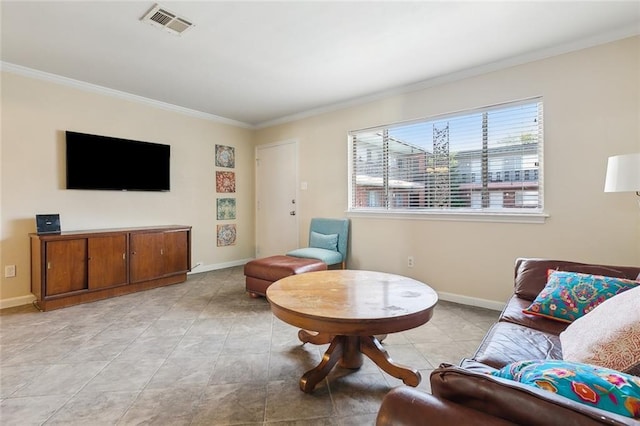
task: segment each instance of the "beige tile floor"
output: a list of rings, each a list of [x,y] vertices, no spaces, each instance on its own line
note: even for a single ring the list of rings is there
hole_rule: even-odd
[[[302,345],[297,338],[297,329],[273,317],[266,299],[251,299],[245,292],[242,266],[190,275],[186,283],[43,313],[30,306],[0,310],[0,425],[11,425],[373,425],[383,395],[402,382],[383,372],[366,357],[363,367],[356,372],[337,368],[310,395],[299,391],[298,381],[303,372],[318,364],[327,346]],[[442,362],[456,363],[473,352],[489,327],[497,318],[498,312],[440,301],[430,322],[416,329],[389,335],[383,344],[395,362],[418,368],[423,378],[420,388],[427,390],[429,372]]]

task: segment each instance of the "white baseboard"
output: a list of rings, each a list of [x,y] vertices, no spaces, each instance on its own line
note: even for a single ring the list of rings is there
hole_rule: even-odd
[[[33,294],[6,299],[0,300],[0,309],[10,308],[13,307],[31,304],[37,298]]]
[[[443,300],[466,305],[484,308],[498,311],[502,311],[506,303],[489,300],[471,297],[467,296],[444,292],[439,292],[438,294],[439,298]]]
[[[197,264],[193,266],[191,272],[188,273],[189,275],[192,274],[200,273],[232,267],[244,265],[255,258],[248,258],[246,259],[242,259],[229,262],[220,263],[216,264],[205,265]]]
[[[505,308],[505,303],[491,300],[472,297],[446,292],[439,292],[438,295],[441,300],[448,301],[465,305],[479,307],[497,311],[501,311]],[[230,262],[210,265],[195,265],[189,274],[201,273],[231,267],[243,265],[252,260],[254,260],[254,257]]]
[[[499,311],[503,310],[505,303],[484,299],[455,294],[446,292],[439,292],[438,295],[441,300],[443,300],[466,305],[479,307]],[[237,266],[241,266],[254,259],[248,258],[229,262],[206,265],[195,265],[188,274],[195,274]],[[0,300],[0,309],[2,309],[30,304],[37,298],[32,294],[31,295],[23,296]]]

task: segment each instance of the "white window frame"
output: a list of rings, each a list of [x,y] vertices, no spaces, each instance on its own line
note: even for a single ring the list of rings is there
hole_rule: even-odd
[[[543,101],[541,97],[532,98],[469,110],[387,125],[351,131],[348,135],[348,164],[349,168],[348,191],[348,209],[347,214],[351,217],[370,217],[390,219],[416,219],[493,222],[528,223],[544,223],[548,215],[544,210],[544,154]],[[538,103],[538,134],[537,158],[538,206],[533,208],[502,207],[498,208],[487,207],[481,208],[464,207],[446,208],[406,208],[394,206],[391,200],[384,207],[354,207],[354,192],[356,176],[354,158],[354,135],[372,131],[390,129],[417,124],[446,120],[491,111],[505,109],[531,103]],[[521,199],[528,189],[515,187],[513,197],[514,202]],[[499,180],[503,177],[504,173],[493,173],[489,180],[494,179]],[[515,172],[509,173],[509,179],[515,178]],[[522,155],[517,161],[525,160],[527,155]],[[495,205],[497,198],[494,194],[492,200]],[[521,177],[524,182],[524,171]]]

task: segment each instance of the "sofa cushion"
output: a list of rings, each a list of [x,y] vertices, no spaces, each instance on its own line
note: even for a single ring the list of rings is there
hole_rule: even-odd
[[[559,335],[565,360],[592,364],[633,374],[640,375],[640,286],[621,293],[605,301],[594,309],[588,314],[578,319],[568,326],[566,330]]]
[[[522,425],[534,425],[557,426],[578,425],[582,426],[607,424],[612,425],[629,425],[632,420],[627,417],[582,404],[550,392],[514,381],[493,376],[491,374],[472,372],[459,367],[436,368],[430,375],[431,391],[433,395],[495,416]],[[465,424],[473,424],[472,419],[467,419]]]
[[[555,270],[572,272],[576,272],[622,278],[633,278],[638,275],[638,270],[634,267],[620,267],[601,265],[586,264],[577,262],[531,258],[520,258],[516,260],[515,270],[514,289],[515,294],[522,298],[533,301],[545,286],[548,278],[548,270]]]
[[[565,397],[579,403],[640,420],[640,378],[607,368],[561,360],[524,360],[506,366],[492,375],[539,388]]]
[[[469,371],[485,373],[491,373],[498,370],[498,369],[472,359],[465,358],[460,362],[459,367],[463,368]],[[447,363],[442,363],[438,367],[444,368],[452,365]]]
[[[561,347],[559,337],[556,335],[536,330],[516,324],[505,322],[498,322],[491,327],[473,357],[474,360],[498,369],[513,362],[525,359],[562,359]]]
[[[571,322],[589,312],[605,300],[631,288],[638,286],[640,282],[632,280],[605,276],[571,272],[551,270],[545,287],[528,307],[523,312],[528,314],[537,315],[560,321]]]
[[[522,311],[525,309],[531,304],[531,301],[526,300],[514,295],[513,295],[504,308],[500,317],[500,321],[505,321],[521,325],[530,328],[553,334],[558,335],[568,327],[568,323],[552,320],[541,316],[537,316],[526,314]]]

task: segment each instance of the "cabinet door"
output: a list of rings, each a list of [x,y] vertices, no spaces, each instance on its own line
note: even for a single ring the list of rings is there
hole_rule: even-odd
[[[164,271],[162,259],[162,253],[164,242],[164,232],[156,232],[152,233],[132,233],[130,236],[130,282],[133,283],[157,278],[162,276]]]
[[[163,258],[164,270],[164,274],[183,273],[189,271],[189,259],[188,250],[189,246],[188,231],[176,231],[174,232],[166,232],[164,236]]]
[[[88,269],[88,281],[90,289],[97,289],[121,285],[127,283],[127,261],[126,257],[127,249],[127,234],[123,234],[112,236],[90,237],[88,240],[89,264]]]
[[[71,240],[51,241],[46,243],[46,296],[57,295],[79,290],[87,289],[87,239],[75,239]]]

